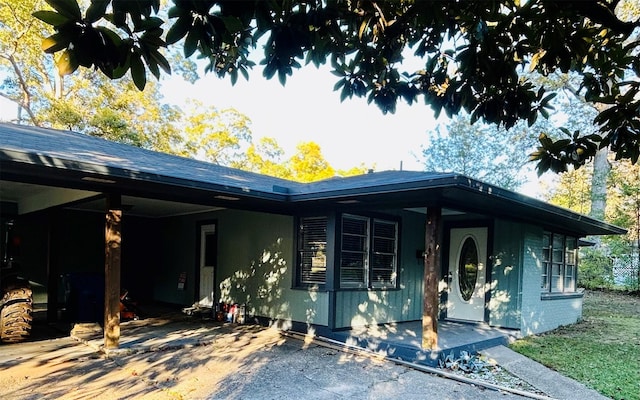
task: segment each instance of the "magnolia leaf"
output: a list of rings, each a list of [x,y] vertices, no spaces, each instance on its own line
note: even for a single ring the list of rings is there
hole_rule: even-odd
[[[103,40],[108,38],[113,44],[116,47],[120,45],[122,41],[122,39],[117,33],[110,29],[106,27],[102,26],[99,26],[95,27],[96,31],[100,32],[103,39]]]
[[[358,33],[358,37],[361,41],[362,39],[362,37],[369,24],[370,19],[367,19],[361,23]]]
[[[170,28],[168,31],[165,39],[167,44],[172,44],[180,40],[189,32],[192,27],[193,22],[192,17],[188,15],[179,17],[176,21]]]
[[[70,38],[66,35],[62,33],[57,33],[43,39],[41,46],[42,50],[47,53],[52,54],[61,50],[67,48],[70,42]]]
[[[249,79],[249,75],[247,70],[244,66],[240,66],[239,68],[240,72],[246,81],[247,80]]]
[[[190,10],[179,6],[174,6],[168,10],[168,17],[171,18],[185,17],[190,16],[191,12]]]
[[[533,72],[536,68],[541,58],[543,58],[546,54],[546,50],[540,49],[538,52],[533,55],[531,60],[529,72]]]
[[[184,54],[186,58],[190,57],[197,49],[197,47],[199,40],[199,34],[195,29],[191,29],[188,33],[185,40],[184,45]]]
[[[76,0],[45,0],[48,4],[58,12],[67,18],[79,21],[82,19],[82,15],[80,9]]]
[[[146,85],[146,73],[144,65],[139,54],[132,54],[130,62],[130,66],[131,76],[137,88],[142,91]]]
[[[110,1],[111,0],[92,0],[91,3],[86,12],[86,17],[85,15],[86,22],[93,23],[104,17],[105,13],[106,13],[106,9]]]
[[[148,53],[144,53],[144,59],[146,63],[149,70],[152,74],[154,76],[159,80],[160,78],[160,73],[159,68],[157,63]]]
[[[149,53],[150,57],[160,66],[165,73],[170,74],[171,74],[171,67],[168,61],[159,51],[155,50],[151,50]]]
[[[118,79],[124,76],[128,70],[129,70],[130,66],[131,53],[129,52],[124,62],[116,67],[111,72],[113,76],[112,80],[113,79]]]
[[[60,55],[56,61],[56,66],[58,70],[59,75],[62,76],[66,75],[71,74],[76,71],[79,66],[73,51],[67,49]]]
[[[67,17],[54,11],[43,10],[45,11],[37,11],[32,14],[34,17],[52,26],[57,27],[66,23],[71,20]]]
[[[240,19],[236,17],[232,16],[228,16],[226,17],[222,17],[220,18],[224,24],[225,28],[231,33],[236,33],[242,31],[244,27]]]

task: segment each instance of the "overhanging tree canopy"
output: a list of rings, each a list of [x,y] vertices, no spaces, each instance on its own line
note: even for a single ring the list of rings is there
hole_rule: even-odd
[[[186,58],[195,55],[209,62],[205,71],[229,77],[235,82],[240,74],[246,78],[254,63],[248,58],[260,38],[266,38],[261,64],[265,78],[277,76],[282,83],[302,63],[318,65],[330,62],[338,79],[334,89],[341,91],[341,98],[366,97],[384,112],[394,112],[398,100],[411,104],[421,99],[439,115],[443,110],[450,116],[464,110],[475,120],[511,127],[520,119],[533,124],[540,114],[545,118],[553,108],[548,104],[554,95],[517,73],[526,69],[544,74],[575,71],[582,75],[581,90],[587,101],[606,105],[594,121],[600,127],[599,134],[582,136],[578,132],[565,139],[555,141],[541,134],[540,149],[533,156],[539,163],[538,170],[562,171],[569,165],[579,166],[594,155],[599,147],[610,146],[619,158],[629,158],[635,163],[640,155],[640,40],[634,38],[634,30],[640,26],[640,19],[621,20],[620,7],[635,7],[635,2],[620,0],[560,1],[535,0],[403,1],[310,0],[250,1],[176,0],[168,10],[161,9],[160,0],[96,0],[83,12],[75,0],[47,0],[54,11],[37,11],[34,16],[53,26],[57,32],[43,41],[43,51],[57,54],[57,65],[61,74],[73,73],[79,66],[96,68],[114,80],[129,72],[139,89],[145,88],[147,70],[159,78],[161,71],[170,74],[171,66],[161,52],[162,47],[182,43]],[[408,48],[425,61],[423,68],[417,71],[404,71],[401,64]]]

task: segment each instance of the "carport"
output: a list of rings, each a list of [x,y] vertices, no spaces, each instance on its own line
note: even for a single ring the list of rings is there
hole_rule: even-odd
[[[282,212],[284,194],[274,193],[273,188],[283,181],[184,158],[168,157],[159,165],[156,158],[159,153],[133,148],[104,140],[75,133],[0,123],[1,144],[0,157],[0,197],[3,214],[16,218],[20,213],[23,224],[17,231],[29,229],[34,240],[22,243],[22,253],[27,262],[37,254],[43,255],[36,261],[40,268],[33,280],[39,280],[47,289],[47,320],[59,320],[59,300],[62,295],[59,279],[67,264],[74,264],[73,255],[63,253],[59,249],[70,249],[82,253],[91,253],[92,263],[90,269],[97,274],[103,274],[105,287],[104,308],[105,346],[118,348],[122,237],[122,225],[141,230],[140,226],[171,216],[195,214],[225,208],[245,209]],[[82,232],[66,230],[70,218],[104,239],[103,243],[89,242]],[[129,250],[131,263],[145,269],[144,274],[153,272],[148,270],[154,258],[142,259],[143,255]],[[128,247],[140,246],[153,247],[152,239],[145,235],[131,235],[128,240],[135,237],[140,241]],[[149,289],[149,285],[139,281],[138,288]],[[143,221],[132,227],[131,218]]]

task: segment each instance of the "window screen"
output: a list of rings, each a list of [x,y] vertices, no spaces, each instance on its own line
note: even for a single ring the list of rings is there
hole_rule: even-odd
[[[325,284],[326,280],[326,262],[327,258],[326,254],[327,242],[327,217],[307,217],[300,219],[299,234],[299,261],[300,265],[299,272],[299,277],[300,283],[307,284]]]

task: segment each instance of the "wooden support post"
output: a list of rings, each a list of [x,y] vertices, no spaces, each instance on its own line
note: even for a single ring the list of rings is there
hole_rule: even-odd
[[[104,345],[106,349],[113,349],[119,347],[120,334],[120,285],[121,263],[121,227],[122,213],[119,196],[108,197],[106,216],[105,243],[105,298],[104,321]]]
[[[432,350],[437,348],[437,324],[439,309],[438,282],[439,279],[438,272],[440,266],[441,236],[441,207],[428,207],[425,234],[424,275],[424,279],[423,283],[424,287],[423,309],[422,324],[422,348],[426,350]]]

